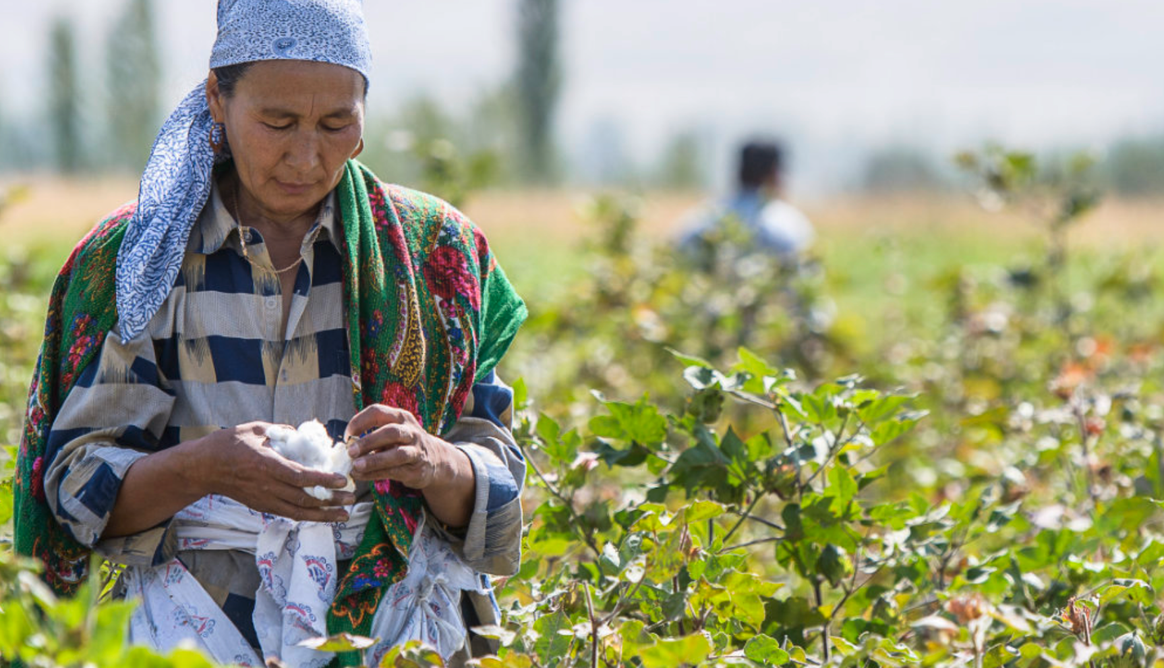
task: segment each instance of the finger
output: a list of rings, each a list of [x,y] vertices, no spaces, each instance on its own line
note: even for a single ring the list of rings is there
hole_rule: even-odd
[[[272,458],[267,470],[268,475],[274,480],[297,488],[320,486],[331,489],[338,489],[347,486],[347,478],[343,475],[310,469],[282,457],[272,450],[271,454],[278,459]]]
[[[273,513],[292,520],[299,521],[328,522],[346,522],[349,518],[349,514],[343,508],[315,509],[301,508],[289,503],[277,501],[271,505]]]
[[[343,491],[331,491],[329,497],[325,499],[319,499],[302,488],[287,486],[282,486],[275,493],[276,497],[294,506],[305,509],[332,508],[336,506],[351,505],[355,503],[356,499],[354,493]]]
[[[410,445],[397,447],[363,456],[353,461],[353,475],[359,473],[362,478],[372,473],[414,464],[419,462],[422,453],[419,447]]]
[[[402,409],[386,406],[382,404],[375,404],[366,408],[353,417],[345,430],[345,440],[355,437],[387,424],[400,424],[405,422],[411,414]]]
[[[353,442],[349,447],[348,452],[350,457],[354,458],[380,450],[405,445],[411,445],[418,442],[420,435],[415,427],[399,424],[392,424],[380,427]]]

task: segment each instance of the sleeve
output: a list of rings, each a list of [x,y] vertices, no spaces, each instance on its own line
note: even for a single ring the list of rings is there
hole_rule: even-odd
[[[166,523],[132,536],[101,540],[127,470],[138,460],[163,447],[175,396],[158,369],[152,340],[146,332],[124,342],[116,328],[108,334],[97,357],[87,366],[66,398],[50,430],[46,451],[45,495],[49,506],[60,525],[78,541],[114,562],[138,566],[158,565],[173,556],[177,540]]]
[[[472,463],[476,481],[476,496],[470,522],[464,530],[451,530],[434,522],[436,530],[472,568],[480,572],[500,576],[515,574],[520,566],[523,519],[520,495],[525,483],[526,462],[512,434],[513,392],[497,376],[494,371],[475,384],[461,416],[444,438],[466,453]]]

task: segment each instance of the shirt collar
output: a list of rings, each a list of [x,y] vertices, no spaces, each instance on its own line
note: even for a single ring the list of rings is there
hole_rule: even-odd
[[[203,255],[209,255],[218,251],[225,245],[240,250],[238,231],[238,224],[227,208],[216,180],[212,185],[209,201],[202,211],[191,233],[188,248]],[[305,237],[304,243],[308,246],[316,240],[327,240],[338,250],[342,233],[336,207],[336,198],[333,190],[323,200],[316,221]]]

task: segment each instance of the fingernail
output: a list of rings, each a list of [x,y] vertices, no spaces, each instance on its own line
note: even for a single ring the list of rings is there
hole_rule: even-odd
[[[350,457],[358,456],[359,452],[359,447],[355,443],[348,448],[348,453]]]
[[[353,467],[357,469],[361,469],[361,470],[365,468],[365,459],[358,459],[353,462]]]

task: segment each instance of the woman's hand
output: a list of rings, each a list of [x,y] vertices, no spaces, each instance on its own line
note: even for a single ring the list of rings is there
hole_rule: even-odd
[[[431,510],[445,524],[456,527],[465,526],[471,516],[475,491],[475,479],[471,462],[466,454],[451,444],[427,432],[410,412],[376,403],[364,409],[350,421],[346,431],[347,438],[350,442],[349,453],[353,461],[352,478],[369,481],[394,480],[422,492]]]
[[[423,490],[440,480],[442,471],[448,468],[450,458],[464,455],[448,443],[426,432],[410,412],[376,403],[362,411],[351,420],[346,431],[350,455],[353,461],[352,478],[359,480],[373,481],[392,479],[416,490]]]
[[[257,511],[275,514],[294,520],[328,522],[346,521],[349,515],[341,508],[327,508],[323,506],[350,505],[356,500],[350,492],[333,492],[332,499],[325,502],[308,495],[302,487],[320,485],[332,489],[344,487],[347,481],[343,476],[309,470],[280,456],[266,444],[267,423],[255,422],[215,432],[203,438],[185,442],[137,460],[127,471],[101,537],[108,538],[131,535],[150,529],[207,494],[217,494],[231,498]]]
[[[355,502],[355,496],[349,492],[333,491],[331,500],[323,501],[312,497],[302,488],[318,486],[336,490],[347,485],[347,479],[341,475],[311,470],[281,456],[267,444],[266,429],[272,425],[262,422],[254,422],[219,431],[209,436],[203,446],[205,480],[211,492],[233,499],[256,511],[270,513],[298,521],[335,522],[348,520],[348,512],[334,506],[349,505]]]

